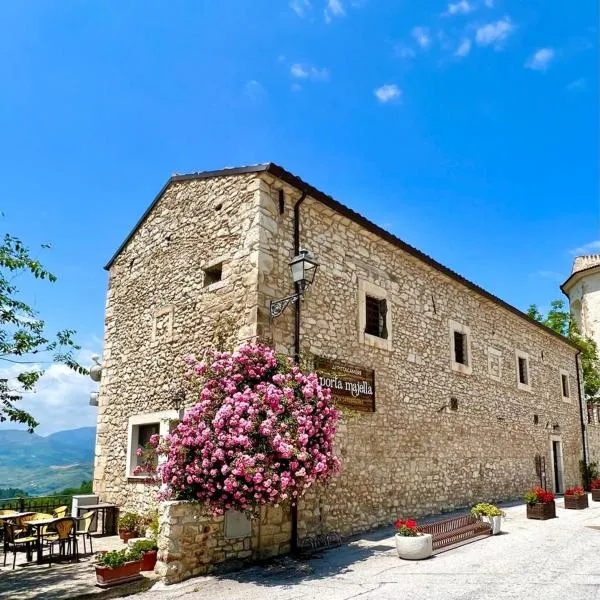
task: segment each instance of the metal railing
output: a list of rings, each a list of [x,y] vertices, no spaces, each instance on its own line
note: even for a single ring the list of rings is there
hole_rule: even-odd
[[[71,509],[72,495],[54,495],[52,496],[32,496],[0,499],[0,510],[5,509],[11,509],[20,512],[31,511],[36,512],[51,513],[60,506],[67,505],[69,514]]]

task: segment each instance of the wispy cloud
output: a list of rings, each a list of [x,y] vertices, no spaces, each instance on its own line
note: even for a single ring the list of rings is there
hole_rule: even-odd
[[[399,87],[395,84],[386,84],[374,90],[374,94],[381,103],[387,103],[393,100],[400,98],[402,93]]]
[[[514,30],[514,26],[509,16],[506,16],[494,23],[489,23],[480,27],[476,31],[476,36],[475,38],[478,45],[486,47],[489,46],[493,46],[496,50],[500,50],[503,46],[503,43]]]
[[[325,22],[330,23],[333,17],[341,17],[345,15],[345,10],[341,0],[327,0],[327,4],[324,13]]]
[[[565,278],[564,274],[555,271],[549,270],[539,270],[529,275],[532,277],[534,277],[546,279],[562,282]]]
[[[403,44],[397,44],[394,48],[394,52],[398,57],[407,59],[410,58],[415,58],[416,54],[415,50]]]
[[[325,68],[318,68],[313,66],[300,63],[296,63],[290,66],[290,72],[291,76],[297,79],[315,81],[328,81],[330,77],[329,69]]]
[[[573,255],[583,255],[596,253],[596,251],[600,250],[600,240],[595,240],[584,245],[573,249],[569,250],[569,253]]]
[[[585,78],[580,78],[571,82],[566,86],[566,90],[571,92],[578,91],[582,90],[586,88],[587,83]]]
[[[446,11],[441,16],[450,16],[462,14],[468,14],[473,10],[473,6],[466,0],[460,0],[455,3],[449,3]]]
[[[484,0],[484,5],[488,8],[493,8],[495,3],[494,4],[494,0]]]
[[[464,39],[460,44],[456,50],[455,55],[461,58],[467,56],[470,52],[472,45],[471,40],[469,39]]]
[[[431,39],[428,28],[417,26],[412,29],[411,34],[421,48],[428,48],[431,43]]]
[[[312,6],[310,0],[291,0],[289,5],[292,9],[299,17],[303,17],[311,10]]]
[[[250,80],[245,84],[244,89],[244,95],[248,97],[251,101],[255,103],[259,103],[263,101],[266,95],[266,91],[262,85],[258,81],[254,80]]]
[[[554,49],[546,47],[538,50],[525,62],[525,67],[532,70],[541,71],[546,71],[548,68],[550,63],[553,59],[555,55]]]

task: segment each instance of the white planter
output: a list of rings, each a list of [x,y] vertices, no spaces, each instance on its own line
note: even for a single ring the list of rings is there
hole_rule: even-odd
[[[432,555],[432,538],[431,534],[420,534],[414,537],[403,536],[396,534],[395,537],[396,547],[400,558],[410,560],[420,560],[428,558]]]
[[[492,535],[498,535],[501,531],[502,520],[502,516],[481,516],[482,520],[490,525],[492,529]]]

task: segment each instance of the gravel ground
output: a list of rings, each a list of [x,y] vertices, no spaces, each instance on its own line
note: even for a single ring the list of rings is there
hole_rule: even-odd
[[[557,519],[546,521],[526,520],[524,505],[508,507],[502,534],[471,543],[439,554],[425,561],[412,562],[400,560],[396,554],[392,529],[378,530],[339,548],[327,551],[310,560],[298,561],[287,558],[234,573],[195,578],[173,586],[156,585],[149,591],[135,596],[136,600],[175,599],[245,600],[251,599],[288,600],[312,599],[325,600],[375,599],[414,600],[486,600],[490,599],[517,600],[600,600],[600,503],[590,503],[590,509],[580,511],[563,509],[563,499],[557,499]]]

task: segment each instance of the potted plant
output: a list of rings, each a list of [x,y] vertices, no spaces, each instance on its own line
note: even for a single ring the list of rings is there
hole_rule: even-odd
[[[129,549],[124,549],[101,553],[97,555],[95,565],[97,584],[104,588],[132,581],[140,578],[141,558],[140,552]]]
[[[139,530],[141,522],[140,516],[138,514],[131,512],[125,512],[119,519],[119,536],[126,544],[130,538],[139,537]]]
[[[416,521],[409,519],[404,520],[400,519],[395,522],[396,532],[395,539],[397,551],[400,558],[410,560],[419,560],[427,558],[431,556],[433,551],[431,534],[423,533],[418,531]]]
[[[598,502],[600,502],[600,479],[593,479],[590,484],[590,488],[592,495],[592,500]]]
[[[157,544],[155,540],[151,539],[144,539],[134,542],[131,547],[131,550],[141,555],[141,571],[153,571],[157,561]]]
[[[553,493],[542,488],[538,487],[527,492],[524,496],[525,501],[527,505],[527,518],[543,520],[554,518],[556,517],[555,503],[554,500],[555,497]]]
[[[492,529],[492,534],[495,535],[501,532],[502,517],[505,517],[505,513],[493,504],[485,503],[480,503],[471,508],[471,513],[479,518],[479,519],[489,523]]]
[[[587,494],[583,488],[579,486],[567,489],[564,494],[564,505],[566,509],[583,509],[588,508],[588,498]]]

